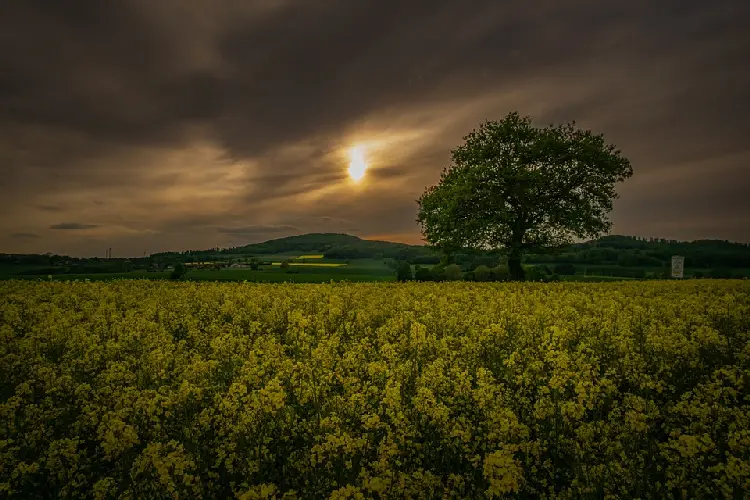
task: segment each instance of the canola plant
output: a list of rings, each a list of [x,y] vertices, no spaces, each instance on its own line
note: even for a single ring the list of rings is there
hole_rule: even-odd
[[[104,283],[0,281],[0,498],[494,498],[743,498],[750,487],[750,285],[740,281],[633,282],[600,284],[382,283],[308,285],[192,283],[124,280]]]

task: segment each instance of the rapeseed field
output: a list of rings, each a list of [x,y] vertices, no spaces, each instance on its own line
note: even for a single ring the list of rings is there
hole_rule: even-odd
[[[0,498],[486,498],[742,498],[750,489],[750,285],[739,281],[516,284],[458,283],[321,284],[317,285],[124,281],[105,282],[0,282]]]

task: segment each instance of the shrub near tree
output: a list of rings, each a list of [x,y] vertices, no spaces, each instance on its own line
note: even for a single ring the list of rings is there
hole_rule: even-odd
[[[403,261],[398,263],[396,270],[396,277],[397,281],[402,282],[408,281],[412,280],[412,272],[411,265],[407,262]]]
[[[170,278],[174,280],[178,280],[182,279],[187,272],[187,268],[183,262],[176,263],[170,276]]]
[[[524,270],[525,278],[529,281],[539,282],[540,281],[544,281],[544,278],[548,275],[544,271],[540,266],[524,266]]]
[[[415,269],[414,279],[417,281],[433,281],[433,277],[431,272],[429,268],[421,267]]]
[[[511,278],[509,267],[505,265],[499,265],[491,269],[490,276],[490,280],[495,281],[509,281]]]
[[[462,279],[463,275],[462,271],[459,265],[455,264],[451,264],[446,266],[444,272],[445,279],[448,281],[457,281]]]
[[[576,269],[573,264],[566,263],[562,263],[554,266],[553,270],[555,274],[564,275],[575,275]]]
[[[539,128],[532,125],[530,118],[512,112],[498,122],[486,122],[463,138],[466,142],[451,152],[452,164],[444,170],[437,185],[427,188],[419,200],[418,221],[427,242],[449,255],[464,249],[504,249],[508,255],[508,266],[513,280],[523,280],[525,276],[521,261],[524,253],[535,249],[571,243],[575,238],[593,238],[609,230],[611,226],[608,216],[616,197],[615,184],[632,176],[632,167],[614,146],[605,143],[602,136],[575,127],[575,123]]]
[[[490,268],[485,265],[478,265],[473,272],[474,276],[474,280],[482,282],[490,280],[490,272],[491,274]]]
[[[445,264],[441,262],[430,269],[430,277],[431,281],[441,282],[445,280]]]

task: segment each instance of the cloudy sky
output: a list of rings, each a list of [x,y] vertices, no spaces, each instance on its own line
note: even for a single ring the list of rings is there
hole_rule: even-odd
[[[634,176],[622,186],[612,216],[614,233],[684,239],[711,238],[750,241],[750,45],[748,0],[493,1],[489,0],[88,0],[64,2],[7,0],[0,10],[0,252],[48,252],[102,256],[108,246],[116,257],[168,250],[235,245],[306,232],[345,232],[363,237],[420,242],[415,200],[449,162],[449,152],[480,122],[517,111],[541,124],[573,120],[617,145],[633,164]],[[348,150],[355,145],[363,146],[370,167],[364,180],[355,186],[348,178]]]

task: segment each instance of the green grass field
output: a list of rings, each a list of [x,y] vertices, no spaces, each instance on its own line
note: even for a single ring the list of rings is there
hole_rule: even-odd
[[[227,281],[282,282],[316,283],[332,281],[390,281],[395,279],[394,271],[387,266],[382,260],[363,259],[350,261],[349,264],[337,267],[294,266],[288,270],[283,270],[276,266],[264,266],[256,271],[247,269],[197,270],[188,272],[185,278],[194,281],[206,281],[210,280]],[[325,260],[325,263],[345,263],[340,261]]]
[[[345,263],[315,262],[302,262],[292,261],[294,262],[289,262],[289,266],[298,267],[313,267],[334,268],[341,267],[349,265]],[[281,266],[284,262],[273,262],[272,265],[275,266]]]
[[[622,281],[635,280],[636,278],[623,277],[611,276],[587,275],[586,276],[576,274],[578,275],[564,275],[560,276],[561,281],[576,282],[595,282],[618,281]]]
[[[371,281],[391,281],[395,279],[394,271],[380,259],[361,259],[348,262],[321,259],[321,263],[340,264],[339,266],[294,266],[286,271],[277,266],[263,266],[256,271],[246,268],[233,268],[217,270],[205,270],[201,269],[191,270],[183,278],[190,281],[242,281],[275,283],[280,282],[319,283],[333,281],[350,281],[354,282]],[[24,275],[5,273],[0,274],[0,279],[46,280],[65,281],[79,280],[102,281],[118,279],[169,279],[171,271],[154,272],[138,271],[115,273],[59,274],[50,276],[46,274]]]
[[[315,268],[293,269],[289,272],[278,268],[268,268],[256,271],[244,269],[214,270],[198,270],[189,272],[185,278],[189,280],[198,281],[214,280],[223,281],[283,282],[321,282],[346,280],[351,281],[380,281],[393,279],[392,274],[377,274],[361,269],[327,268]]]
[[[136,271],[117,273],[101,273],[79,274],[64,274],[52,275],[51,278],[47,275],[0,275],[0,280],[5,279],[32,280],[39,280],[70,281],[78,280],[103,281],[118,279],[168,279],[170,275],[170,271],[158,272],[150,272],[138,270]]]
[[[255,271],[248,268],[202,269],[192,269],[183,278],[190,281],[240,281],[273,283],[284,282],[309,283],[320,283],[332,281],[344,281],[361,282],[368,281],[379,282],[395,280],[395,272],[381,259],[354,259],[350,260],[317,258],[311,258],[303,265],[291,265],[289,269],[281,269],[279,265],[266,265]],[[151,272],[137,270],[132,272],[62,274],[52,275],[51,279],[66,281],[77,280],[104,281],[116,279],[169,279],[171,271]],[[577,275],[560,275],[562,281],[606,282],[613,281],[629,281],[637,278],[604,275],[605,268],[601,266],[586,266],[586,276],[581,268]],[[34,272],[34,266],[0,267],[0,279],[49,280],[49,275],[45,273],[33,274],[18,274]],[[299,255],[265,255],[263,260],[278,263]],[[735,277],[750,275],[750,269],[735,269],[731,271]],[[686,269],[685,276],[691,278],[694,270]],[[700,270],[706,278],[710,270]],[[643,269],[655,273],[657,269]],[[424,265],[427,269],[433,266]]]

